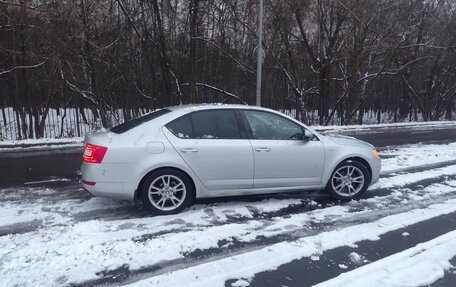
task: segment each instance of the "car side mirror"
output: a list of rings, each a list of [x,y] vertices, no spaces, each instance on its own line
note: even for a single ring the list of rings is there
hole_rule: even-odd
[[[314,136],[314,134],[308,130],[306,129],[304,129],[303,135],[303,139],[304,141],[308,141],[312,139]]]

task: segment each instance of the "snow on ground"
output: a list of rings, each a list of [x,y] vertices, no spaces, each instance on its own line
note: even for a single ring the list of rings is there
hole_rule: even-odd
[[[21,145],[46,145],[65,144],[79,142],[80,142],[84,141],[82,137],[74,137],[70,138],[47,138],[35,139],[13,140],[1,140],[0,143],[0,149],[2,146]]]
[[[128,285],[133,287],[146,286],[179,286],[183,281],[188,286],[206,286],[211,287],[224,286],[227,280],[235,278],[247,279],[262,271],[275,269],[281,265],[305,257],[309,257],[315,254],[320,254],[325,251],[343,246],[352,246],[357,242],[364,240],[378,240],[380,235],[419,222],[438,216],[456,212],[456,200],[454,199],[442,204],[432,205],[424,209],[419,209],[386,217],[370,223],[361,224],[327,232],[323,232],[315,236],[304,237],[295,241],[278,243],[261,249],[206,263],[185,269],[160,275]]]
[[[2,152],[12,152],[33,151],[43,151],[59,149],[65,148],[66,149],[82,150],[83,146],[83,142],[79,142],[77,143],[60,144],[52,145],[37,145],[25,147],[16,146],[14,147],[10,147],[0,148],[0,156]]]
[[[419,244],[414,247],[361,267],[349,272],[341,274],[337,277],[322,283],[315,285],[315,287],[362,287],[369,286],[373,287],[396,286],[428,286],[444,276],[444,271],[454,267],[448,262],[456,256],[456,231],[452,231],[427,242]]]
[[[163,217],[150,217],[108,221],[93,220],[71,224],[65,227],[60,217],[55,224],[46,228],[29,233],[17,235],[9,235],[0,237],[0,256],[3,262],[0,268],[1,277],[7,277],[6,286],[17,284],[22,285],[36,284],[43,286],[50,282],[57,285],[67,282],[77,282],[94,278],[97,272],[122,266],[125,262],[129,262],[131,269],[137,269],[168,260],[184,258],[186,253],[200,249],[217,248],[219,240],[237,237],[248,236],[251,232],[263,225],[260,221],[255,220],[244,223],[227,223],[229,219],[228,215],[252,217],[248,207],[245,203],[232,203],[223,205],[220,209],[217,204],[206,207],[195,205],[183,214]],[[254,204],[257,211],[266,210],[271,212],[285,208],[292,204],[302,203],[300,199],[286,199],[282,201],[268,199]],[[65,206],[72,202],[64,202]],[[35,281],[28,281],[31,277]],[[105,199],[92,199],[102,201]],[[76,213],[73,207],[73,215]]]
[[[450,166],[417,172],[398,175],[393,176],[385,178],[372,185],[370,189],[381,188],[389,188],[397,186],[400,186],[416,182],[427,179],[429,179],[441,176],[450,175],[454,174],[456,170],[456,165],[450,165]]]
[[[416,122],[394,123],[371,124],[357,125],[341,125],[321,126],[315,125],[310,127],[315,130],[323,132],[330,131],[345,131],[350,130],[352,131],[374,129],[395,128],[410,127],[425,128],[436,127],[434,128],[449,127],[456,126],[456,121],[430,121],[426,122]]]
[[[325,223],[331,225],[340,222],[357,221],[374,210],[381,210],[382,206],[374,206],[372,202],[387,202],[386,198],[394,199],[399,195],[393,194],[382,197],[341,205],[336,205],[283,216],[279,214],[270,218],[253,217],[252,206],[258,211],[265,210],[272,212],[284,209],[293,204],[302,203],[301,199],[270,199],[252,203],[239,202],[221,203],[210,205],[195,205],[183,214],[163,217],[148,217],[117,220],[91,220],[80,222],[70,216],[58,216],[53,223],[45,223],[45,228],[22,234],[12,234],[0,237],[1,277],[7,278],[6,285],[57,285],[82,282],[99,277],[103,270],[113,270],[127,264],[130,270],[136,270],[172,260],[184,259],[190,252],[220,247],[220,242],[226,241],[221,247],[228,247],[234,240],[240,242],[253,242],[260,237],[272,237],[278,235],[312,229],[312,225]],[[49,212],[44,217],[50,219],[54,207],[57,213],[69,211],[71,205],[72,215],[77,215],[78,209],[87,212],[91,208],[113,207],[117,202],[96,198],[88,200],[85,208],[71,200],[59,202],[58,205],[49,204],[40,206]],[[414,220],[422,219],[426,216],[436,216],[442,212],[449,212],[448,205],[434,205],[425,211],[412,211]],[[320,245],[321,249],[311,249],[312,244],[308,243],[303,250],[311,250],[310,255],[318,254],[326,249]],[[257,270],[270,269],[271,261],[265,261]],[[234,215],[245,220],[231,223],[233,217],[226,215]],[[354,233],[368,235],[364,230],[350,230]],[[345,235],[336,230],[334,235],[345,239]],[[416,201],[420,199],[419,194],[411,194]],[[383,220],[385,226],[391,226],[387,218]],[[455,202],[450,201],[451,208],[456,208]],[[23,204],[25,209],[30,209],[32,205]],[[291,253],[295,256],[308,256],[298,253]],[[284,263],[274,259],[275,265]],[[433,194],[438,195],[440,191],[436,188]],[[243,279],[247,273],[243,273],[238,276]],[[412,206],[412,199],[409,198],[408,206]],[[341,241],[340,244],[351,244],[351,242]],[[374,230],[379,230],[380,226],[376,224]],[[373,235],[369,235],[367,239],[375,239]],[[316,206],[315,202],[308,202],[312,206]],[[399,221],[401,227],[405,221]],[[289,256],[282,260],[291,260]],[[287,253],[286,249],[279,252]],[[265,253],[267,257],[272,253]],[[424,193],[421,199],[426,198]],[[401,196],[407,197],[406,193]]]
[[[74,138],[51,138],[33,139],[10,141],[0,141],[0,154],[3,152],[8,152],[15,151],[20,152],[24,150],[49,150],[63,148],[83,148],[83,138]]]
[[[382,172],[397,172],[408,168],[440,163],[446,161],[456,160],[456,143],[450,143],[448,144],[416,144],[390,148],[386,148],[380,152],[380,156],[385,158],[382,158]]]
[[[314,200],[299,194],[260,197],[208,203],[200,202],[178,215],[151,217],[128,202],[90,197],[77,186],[70,183],[64,187],[48,188],[28,187],[0,190],[0,217],[4,219],[0,224],[0,286],[58,286],[88,282],[103,278],[114,272],[112,276],[123,276],[118,270],[125,268],[134,272],[145,272],[166,266],[169,273],[159,272],[147,279],[136,282],[134,286],[178,286],[184,283],[205,286],[223,286],[226,279],[235,279],[238,286],[246,286],[253,275],[259,272],[273,269],[294,259],[305,257],[317,259],[322,252],[339,246],[352,245],[361,240],[377,240],[379,235],[424,220],[456,211],[456,165],[450,162],[454,153],[454,144],[442,145],[418,145],[399,147],[384,151],[389,156],[383,161],[387,171],[394,172],[400,164],[401,173],[385,175],[368,191],[366,198],[346,203],[338,203]],[[432,164],[439,163],[437,158],[450,163],[437,168],[424,162]],[[415,150],[420,153],[421,163],[412,155]],[[207,258],[199,262],[199,253],[206,254]],[[420,163],[421,170],[414,169]]]
[[[75,199],[70,199],[63,201],[47,202],[46,198],[38,197],[31,201],[27,201],[22,198],[15,202],[0,202],[0,218],[2,218],[2,224],[0,224],[0,228],[3,226],[11,226],[15,224],[33,221],[40,221],[42,225],[51,226],[66,224],[72,221],[71,216],[95,210],[101,211],[107,209],[111,209],[121,207],[126,205],[126,203],[109,199],[97,198],[91,198],[87,200]],[[43,195],[56,193],[48,189],[43,190],[38,190],[34,192]],[[82,193],[84,191],[78,191]]]

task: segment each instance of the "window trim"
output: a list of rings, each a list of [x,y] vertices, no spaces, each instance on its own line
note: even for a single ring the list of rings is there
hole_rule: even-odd
[[[242,125],[244,124],[241,120],[242,115],[239,113],[238,109],[232,108],[222,108],[218,109],[206,109],[194,111],[187,113],[176,118],[169,122],[164,125],[172,135],[179,139],[184,140],[242,140],[249,139],[247,129]],[[209,112],[213,111],[233,111],[234,113],[236,124],[240,134],[240,138],[197,138],[193,137],[185,138],[178,137],[168,126],[177,121],[185,117],[190,117],[190,122],[192,129],[193,135],[195,134],[194,125],[192,115],[203,112]]]
[[[305,132],[305,127],[300,124],[293,121],[283,116],[282,115],[267,111],[262,110],[250,109],[243,109],[239,112],[241,112],[243,123],[246,127],[247,132],[249,139],[249,140],[253,140],[274,141],[303,141],[301,140],[280,139],[256,139],[254,136],[249,123],[246,115],[245,112],[256,112],[275,115],[275,116],[279,117],[300,127],[303,134],[304,136]],[[314,136],[316,139],[315,135]]]
[[[164,108],[162,109],[158,109],[156,110],[141,116],[129,120],[123,123],[110,128],[109,127],[109,131],[110,131],[117,134],[122,134],[138,127],[153,120],[171,112],[171,110]]]

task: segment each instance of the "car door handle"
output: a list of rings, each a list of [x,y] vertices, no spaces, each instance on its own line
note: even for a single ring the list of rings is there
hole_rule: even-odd
[[[255,151],[258,152],[268,152],[272,149],[271,148],[265,147],[259,147],[255,148]]]
[[[198,149],[194,148],[183,148],[179,150],[183,153],[195,153],[199,151]]]

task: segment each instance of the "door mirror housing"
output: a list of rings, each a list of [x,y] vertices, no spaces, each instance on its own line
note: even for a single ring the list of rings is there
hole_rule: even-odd
[[[303,140],[306,141],[311,141],[309,140],[313,139],[314,135],[313,133],[306,129],[303,129]]]

